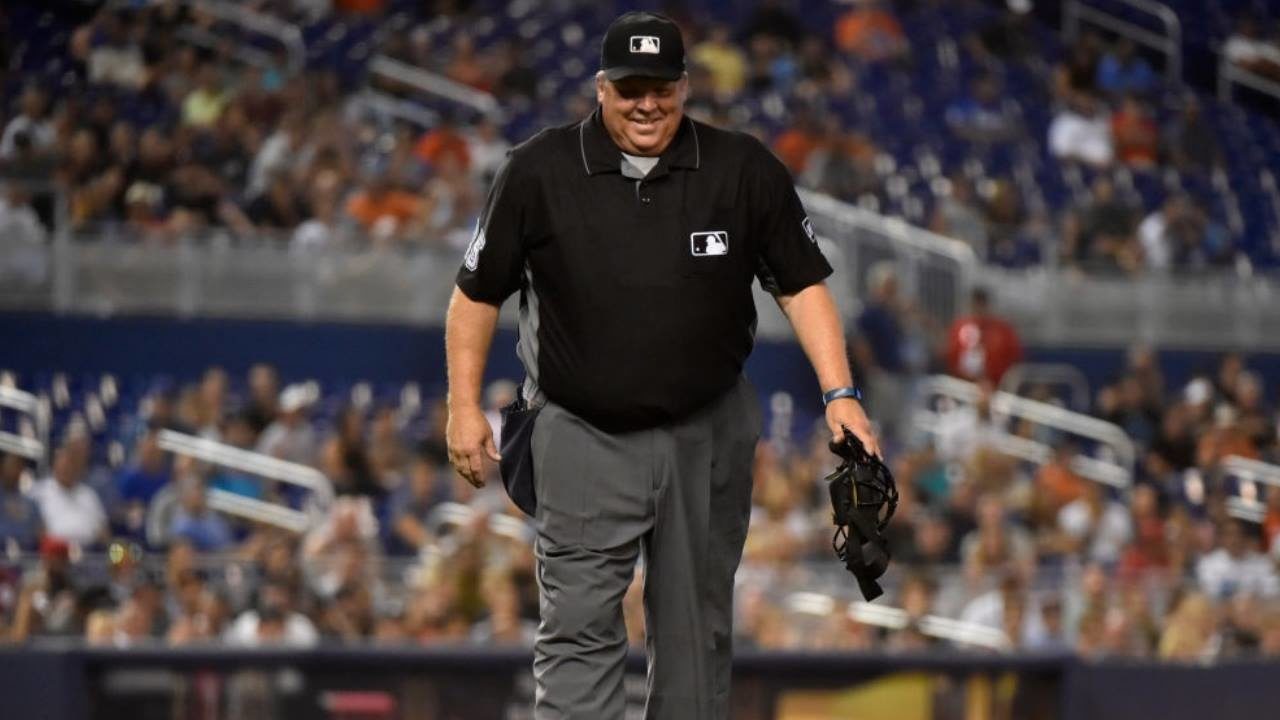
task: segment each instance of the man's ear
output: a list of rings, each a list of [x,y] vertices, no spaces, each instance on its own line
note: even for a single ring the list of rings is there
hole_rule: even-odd
[[[597,98],[598,103],[603,104],[605,99],[605,84],[608,82],[602,69],[595,74],[595,82]]]

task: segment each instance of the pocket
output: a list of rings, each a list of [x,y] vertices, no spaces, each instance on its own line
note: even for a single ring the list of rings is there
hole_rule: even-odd
[[[532,438],[536,420],[541,408],[528,406],[521,397],[501,410],[500,453],[499,472],[508,495],[520,510],[531,517],[536,516],[536,493],[534,485]]]

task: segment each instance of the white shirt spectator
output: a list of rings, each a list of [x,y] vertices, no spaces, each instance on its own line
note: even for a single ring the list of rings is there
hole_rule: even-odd
[[[1268,557],[1260,553],[1247,551],[1238,557],[1233,557],[1226,548],[1219,548],[1201,558],[1196,568],[1197,579],[1205,592],[1216,598],[1222,598],[1237,593],[1247,593],[1268,597],[1280,594],[1280,581],[1277,577],[1274,565]]]
[[[1150,269],[1163,270],[1170,266],[1170,248],[1166,237],[1167,223],[1163,211],[1157,210],[1146,217],[1138,227],[1137,234],[1142,247],[1146,264]]]
[[[1067,109],[1055,116],[1049,128],[1049,144],[1051,153],[1056,157],[1066,160],[1078,160],[1092,165],[1103,166],[1110,164],[1114,156],[1114,148],[1108,118],[1101,113],[1090,117],[1071,109]]]
[[[106,526],[107,519],[105,511],[96,491],[80,481],[68,488],[49,476],[33,488],[32,495],[40,509],[45,528],[50,535],[85,546],[90,545],[100,537]]]
[[[980,420],[976,407],[972,405],[962,405],[943,414],[939,420],[935,448],[940,459],[945,462],[966,462],[978,448],[991,444],[995,436],[1002,432],[990,422]]]
[[[282,637],[274,644],[297,647],[312,647],[319,643],[319,635],[313,624],[306,616],[296,612],[291,612],[284,618],[284,631]],[[253,647],[264,645],[259,636],[259,616],[256,610],[248,610],[241,614],[224,633],[224,640],[233,645]]]
[[[0,139],[0,159],[10,160],[16,153],[16,140],[18,135],[25,133],[29,138],[32,148],[39,152],[51,150],[56,140],[55,129],[51,121],[47,120],[34,119],[25,114],[20,114],[12,119],[5,127],[3,135]]]
[[[1079,540],[1087,540],[1084,550],[1087,558],[1095,562],[1108,563],[1118,560],[1124,548],[1132,537],[1132,526],[1129,513],[1123,505],[1115,502],[1106,502],[1097,518],[1091,517],[1089,504],[1084,498],[1073,501],[1060,509],[1058,516],[1058,525],[1063,532]]]
[[[145,76],[145,66],[142,52],[138,46],[132,44],[120,46],[106,44],[96,47],[90,54],[88,65],[90,82],[112,84],[128,88],[136,88],[140,86]]]

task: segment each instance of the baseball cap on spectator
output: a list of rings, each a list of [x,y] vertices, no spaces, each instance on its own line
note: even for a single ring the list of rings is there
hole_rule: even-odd
[[[608,80],[615,81],[634,76],[659,78],[665,80],[678,80],[685,71],[685,52],[681,32],[675,23],[663,15],[646,12],[628,12],[617,18],[606,31],[601,50],[601,68]]]
[[[306,384],[294,384],[288,386],[281,392],[279,400],[279,408],[281,412],[290,413],[303,409],[313,403],[313,397],[312,388]]]
[[[60,558],[65,559],[69,557],[70,549],[69,543],[65,539],[50,535],[46,535],[40,540],[39,547],[39,553],[42,558]]]

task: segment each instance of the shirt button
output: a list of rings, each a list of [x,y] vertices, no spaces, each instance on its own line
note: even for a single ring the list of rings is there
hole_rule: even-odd
[[[651,197],[649,196],[642,196],[641,199],[642,204],[648,205],[651,204]]]

